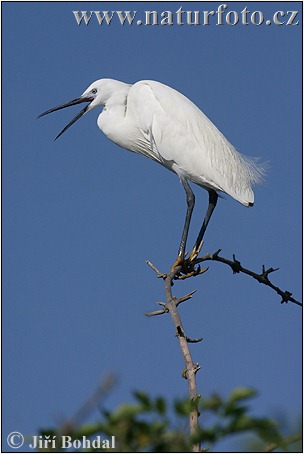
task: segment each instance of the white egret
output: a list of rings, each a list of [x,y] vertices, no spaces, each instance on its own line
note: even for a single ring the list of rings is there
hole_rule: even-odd
[[[218,192],[226,193],[245,206],[253,206],[254,202],[253,184],[261,180],[263,169],[252,160],[238,153],[224,136],[199,108],[183,95],[170,87],[156,81],[142,80],[133,85],[110,79],[100,79],[91,84],[80,97],[42,113],[40,117],[55,111],[84,102],[88,103],[53,140],[55,140],[83,115],[96,107],[104,106],[97,120],[98,126],[109,139],[121,147],[152,159],[178,175],[186,193],[187,205],[186,217],[177,259],[174,265],[185,264],[185,249],[195,198],[188,180],[209,191],[209,203],[203,224],[188,260],[188,266],[196,258],[201,246],[204,234],[218,199]]]

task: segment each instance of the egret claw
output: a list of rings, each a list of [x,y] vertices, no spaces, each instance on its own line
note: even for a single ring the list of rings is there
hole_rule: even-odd
[[[201,250],[203,244],[203,240],[197,249],[195,246],[187,258],[188,253],[186,253],[184,257],[178,256],[171,268],[172,273],[178,266],[180,269],[176,274],[174,278],[181,280],[186,279],[190,277],[195,276],[202,274],[208,270],[208,268],[201,268],[199,264],[195,269],[196,261],[197,257]]]
[[[182,280],[205,273],[208,269],[208,267],[206,268],[201,269],[199,265],[197,269],[193,269],[185,274],[179,274],[177,277],[177,279]]]

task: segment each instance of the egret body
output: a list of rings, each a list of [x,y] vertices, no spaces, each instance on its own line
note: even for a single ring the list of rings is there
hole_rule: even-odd
[[[88,103],[55,138],[55,140],[84,114],[97,107],[104,106],[97,120],[98,126],[109,139],[121,147],[152,159],[178,175],[186,192],[187,202],[187,212],[176,264],[185,260],[185,247],[192,213],[195,201],[194,195],[189,185],[188,180],[209,191],[209,204],[203,224],[189,259],[196,257],[201,245],[203,237],[218,198],[218,192],[226,193],[245,206],[253,206],[254,202],[253,184],[260,181],[263,171],[254,161],[240,154],[200,109],[187,98],[177,91],[159,82],[147,80],[139,81],[133,85],[110,79],[100,79],[91,84],[80,97],[45,112],[40,116],[80,103]]]

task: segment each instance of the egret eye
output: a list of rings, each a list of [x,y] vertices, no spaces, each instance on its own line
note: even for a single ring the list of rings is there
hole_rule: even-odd
[[[96,94],[97,93],[97,89],[95,88],[91,90],[92,95],[93,94]]]

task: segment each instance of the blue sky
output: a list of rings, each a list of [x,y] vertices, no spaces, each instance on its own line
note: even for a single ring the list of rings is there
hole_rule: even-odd
[[[144,312],[156,309],[155,302],[163,299],[163,286],[144,262],[149,259],[166,272],[176,257],[186,209],[184,191],[177,177],[151,161],[121,149],[106,138],[96,126],[97,110],[86,115],[54,143],[53,138],[80,108],[69,108],[36,121],[37,114],[77,97],[96,79],[107,77],[132,83],[142,79],[157,80],[176,88],[196,103],[242,153],[260,158],[270,166],[266,182],[257,188],[255,208],[246,209],[228,196],[220,200],[205,237],[205,251],[213,252],[221,247],[226,258],[234,253],[244,266],[259,271],[262,265],[281,268],[272,277],[273,282],[301,300],[301,218],[302,214],[301,165],[301,13],[298,26],[215,25],[215,21],[209,26],[121,26],[117,21],[102,27],[96,21],[78,26],[72,10],[136,10],[139,18],[145,10],[177,11],[181,4],[174,2],[153,3],[29,2],[4,2],[2,6],[3,22],[3,169],[3,438],[13,431],[34,436],[40,428],[52,426],[73,415],[109,371],[118,374],[118,384],[106,402],[109,409],[132,399],[132,390],[141,389],[170,399],[187,396],[187,386],[181,375],[183,364],[170,317],[148,319]],[[243,275],[233,275],[229,269],[218,263],[211,263],[208,273],[194,280],[175,284],[174,291],[178,297],[194,289],[198,291],[193,300],[180,309],[187,334],[191,337],[203,337],[205,341],[191,347],[194,361],[203,365],[198,377],[198,391],[206,397],[215,391],[227,395],[235,386],[252,386],[260,392],[251,409],[255,415],[283,414],[295,421],[301,410],[301,311],[294,304],[282,305],[274,292]],[[300,10],[301,2],[229,2],[227,11],[258,10],[270,19],[276,11]],[[204,190],[194,186],[196,204],[189,240],[193,244],[209,199]],[[184,10],[217,10],[220,3],[208,2],[201,3],[183,2]],[[233,440],[221,445],[222,450],[233,449]]]

